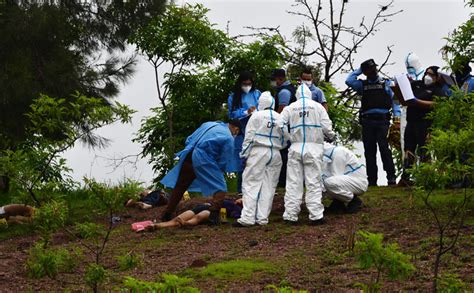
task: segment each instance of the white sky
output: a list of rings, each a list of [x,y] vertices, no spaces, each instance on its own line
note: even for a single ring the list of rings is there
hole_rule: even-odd
[[[381,63],[385,56],[387,45],[394,45],[391,61],[397,64],[385,69],[391,75],[405,71],[404,60],[408,52],[415,52],[420,58],[424,66],[437,65],[445,66],[438,51],[445,43],[444,38],[455,28],[468,19],[470,11],[462,0],[440,1],[406,1],[395,1],[394,10],[405,10],[400,14],[394,17],[391,23],[384,23],[377,34],[365,42],[355,57],[355,64],[359,64],[366,59],[373,58]],[[123,87],[117,100],[128,105],[137,111],[131,125],[112,125],[99,130],[98,133],[112,140],[108,148],[101,150],[90,150],[80,145],[66,152],[65,156],[74,172],[73,177],[78,181],[84,176],[91,176],[102,181],[116,182],[125,178],[132,178],[148,184],[152,182],[153,172],[145,159],[138,160],[135,168],[130,165],[122,166],[114,170],[109,161],[100,157],[117,157],[140,153],[141,146],[131,141],[140,126],[140,120],[151,114],[149,109],[158,105],[152,67],[140,57],[134,77]],[[287,13],[294,1],[278,0],[280,1],[260,0],[247,1],[210,0],[197,2],[202,3],[211,10],[208,15],[211,22],[216,23],[218,28],[225,30],[229,20],[230,35],[250,33],[243,26],[266,27],[279,26],[284,35],[289,36],[295,27],[301,23],[302,19]],[[357,24],[364,15],[368,19],[377,12],[378,5],[386,4],[390,1],[375,1],[349,0],[346,19],[349,24]],[[342,88],[346,75],[337,75],[333,81]],[[379,185],[386,182],[383,171],[379,171]],[[357,144],[357,153],[362,154],[361,145]],[[379,170],[383,167],[379,161]]]

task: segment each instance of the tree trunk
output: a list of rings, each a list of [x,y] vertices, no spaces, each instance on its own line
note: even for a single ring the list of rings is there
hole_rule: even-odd
[[[0,193],[7,193],[9,190],[10,180],[8,176],[0,176]]]

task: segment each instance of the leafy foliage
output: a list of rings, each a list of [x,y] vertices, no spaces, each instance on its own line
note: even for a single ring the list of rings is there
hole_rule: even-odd
[[[40,234],[42,238],[42,243],[47,244],[49,241],[53,232],[63,227],[66,221],[68,214],[68,210],[65,202],[61,201],[52,200],[40,208],[36,210],[34,220],[36,229]]]
[[[187,293],[191,293],[200,292],[200,290],[196,288],[188,286],[192,281],[192,279],[169,274],[163,274],[160,281],[156,282],[151,282],[139,280],[132,277],[125,277],[123,284],[125,290],[121,291],[144,292],[166,292]]]
[[[363,288],[370,292],[377,292],[380,287],[381,274],[385,273],[389,279],[393,280],[405,278],[412,274],[415,268],[410,262],[410,257],[400,252],[397,243],[387,244],[383,245],[383,235],[362,231],[357,232],[357,234],[360,239],[355,243],[355,253],[359,266],[363,269],[375,268],[377,272],[375,279],[368,285]]]
[[[51,97],[44,95],[34,101],[28,114],[30,125],[27,130],[29,138],[23,143],[17,146],[15,151],[7,150],[0,154],[0,174],[6,175],[10,178],[13,190],[21,196],[30,196],[38,204],[49,199],[49,195],[73,188],[75,184],[69,176],[70,169],[66,165],[66,161],[60,156],[63,152],[74,146],[76,142],[81,141],[88,144],[105,145],[107,140],[94,134],[94,130],[116,122],[129,123],[134,112],[128,107],[119,103],[109,104],[100,99],[87,97],[76,92],[69,100]],[[51,138],[53,134],[58,133],[62,135]]]
[[[182,7],[169,5],[163,16],[151,22],[149,26],[139,31],[130,39],[149,60],[155,68],[158,97],[161,103],[160,107],[152,109],[154,115],[143,120],[141,128],[135,140],[144,146],[142,154],[149,157],[158,179],[174,165],[174,153],[184,145],[185,139],[203,122],[225,118],[225,111],[223,107],[238,75],[243,69],[254,72],[257,88],[269,88],[268,76],[271,69],[282,66],[284,52],[279,51],[280,38],[266,38],[247,45],[230,38],[212,25],[206,17],[207,10],[201,5],[191,5],[187,4]],[[163,77],[164,81],[160,83],[157,68],[163,64],[168,64],[171,68]]]
[[[2,70],[0,74],[0,85],[2,89],[0,96],[0,151],[8,149],[13,150],[26,139],[30,138],[25,130],[29,127],[29,119],[25,114],[29,112],[31,104],[42,94],[57,98],[63,98],[67,101],[75,100],[71,96],[76,91],[99,98],[107,105],[107,99],[116,96],[119,91],[119,84],[128,80],[133,73],[135,55],[121,57],[126,47],[126,41],[133,31],[145,25],[163,10],[165,0],[149,1],[103,1],[99,0],[85,1],[61,1],[0,1],[0,60],[2,60]],[[66,116],[66,121],[77,119],[76,116]],[[61,136],[61,132],[53,134],[51,138]],[[64,107],[71,106],[65,102]]]
[[[61,272],[71,272],[77,264],[77,260],[81,253],[77,250],[72,254],[67,250],[63,248],[47,248],[41,242],[37,242],[29,251],[29,257],[26,264],[26,268],[30,277],[37,278],[41,278],[47,276],[53,279]]]
[[[90,263],[92,264],[89,264],[86,270],[85,276],[85,280],[86,284],[90,286],[94,291],[95,292],[98,290],[98,286],[103,283],[107,280],[108,274],[107,270],[101,265],[94,263]]]
[[[121,271],[126,271],[143,265],[143,258],[144,258],[143,254],[133,253],[129,253],[127,254],[122,256],[118,256],[117,259],[118,264]]]

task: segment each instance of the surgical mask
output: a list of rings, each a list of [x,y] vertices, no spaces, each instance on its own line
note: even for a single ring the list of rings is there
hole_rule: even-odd
[[[242,91],[246,93],[250,92],[250,91],[252,87],[253,86],[248,85],[250,86],[243,86],[241,87]]]
[[[434,84],[434,81],[431,76],[427,75],[424,78],[424,83],[426,86],[430,86],[430,85]]]
[[[271,83],[270,83],[273,88],[276,88],[277,86],[277,82],[275,81],[271,81]]]
[[[312,85],[312,80],[303,80],[303,83],[307,85],[309,87],[313,86]]]

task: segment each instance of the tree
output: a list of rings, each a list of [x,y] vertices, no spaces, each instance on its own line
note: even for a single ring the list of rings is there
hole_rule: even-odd
[[[269,88],[268,75],[271,69],[281,66],[284,54],[278,50],[277,44],[281,41],[277,38],[269,38],[247,45],[230,38],[222,31],[214,28],[207,18],[207,10],[201,5],[187,5],[181,8],[170,5],[163,16],[151,22],[149,26],[139,31],[131,40],[148,59],[155,71],[157,94],[161,106],[153,109],[154,116],[145,119],[135,140],[144,145],[142,156],[149,156],[158,179],[174,165],[174,153],[184,145],[185,138],[190,134],[203,122],[225,118],[224,104],[240,71],[245,70],[253,71],[256,77],[257,88]],[[169,68],[165,74],[160,75],[159,70]]]
[[[151,18],[155,18],[163,9],[164,0],[150,1],[102,1],[98,0],[84,1],[8,1],[0,1],[0,59],[2,63],[0,74],[0,86],[2,90],[0,94],[0,151],[13,149],[27,139],[28,118],[25,114],[30,110],[30,106],[42,93],[51,97],[68,99],[77,91],[87,95],[107,100],[117,95],[119,91],[119,84],[127,81],[132,75],[136,56],[125,53],[127,39],[134,30],[147,24]],[[8,190],[8,179],[0,175],[0,190]],[[61,133],[51,133],[55,137],[60,138]]]
[[[66,161],[61,157],[62,153],[72,147],[79,141],[89,145],[92,140],[102,145],[107,143],[107,139],[95,135],[94,131],[102,127],[116,122],[129,123],[134,111],[126,106],[116,102],[112,105],[105,103],[102,99],[92,98],[77,93],[68,99],[57,99],[44,95],[34,101],[31,107],[31,112],[27,115],[30,125],[26,131],[28,139],[21,144],[17,146],[15,150],[7,150],[0,153],[0,174],[6,174],[11,180],[15,192],[22,196],[29,196],[38,206],[50,199],[53,194],[74,185],[68,174],[70,170],[66,165]],[[61,138],[51,138],[51,133],[62,133]]]
[[[432,292],[438,292],[440,285],[441,258],[454,249],[462,232],[466,215],[469,211],[469,207],[474,193],[470,188],[474,179],[474,93],[467,93],[455,88],[452,96],[448,99],[436,99],[435,107],[430,115],[433,120],[431,131],[430,140],[426,147],[427,153],[431,154],[432,161],[420,163],[412,169],[415,179],[415,193],[419,196],[430,213],[438,232],[438,238],[436,242],[437,249],[433,265]],[[459,27],[447,38],[448,42],[442,49],[445,59],[450,66],[455,70],[460,66],[473,60],[474,54],[473,42],[474,22],[474,14],[471,13],[471,18]],[[467,1],[467,7],[474,7],[474,0]],[[458,188],[447,191],[449,186]]]

